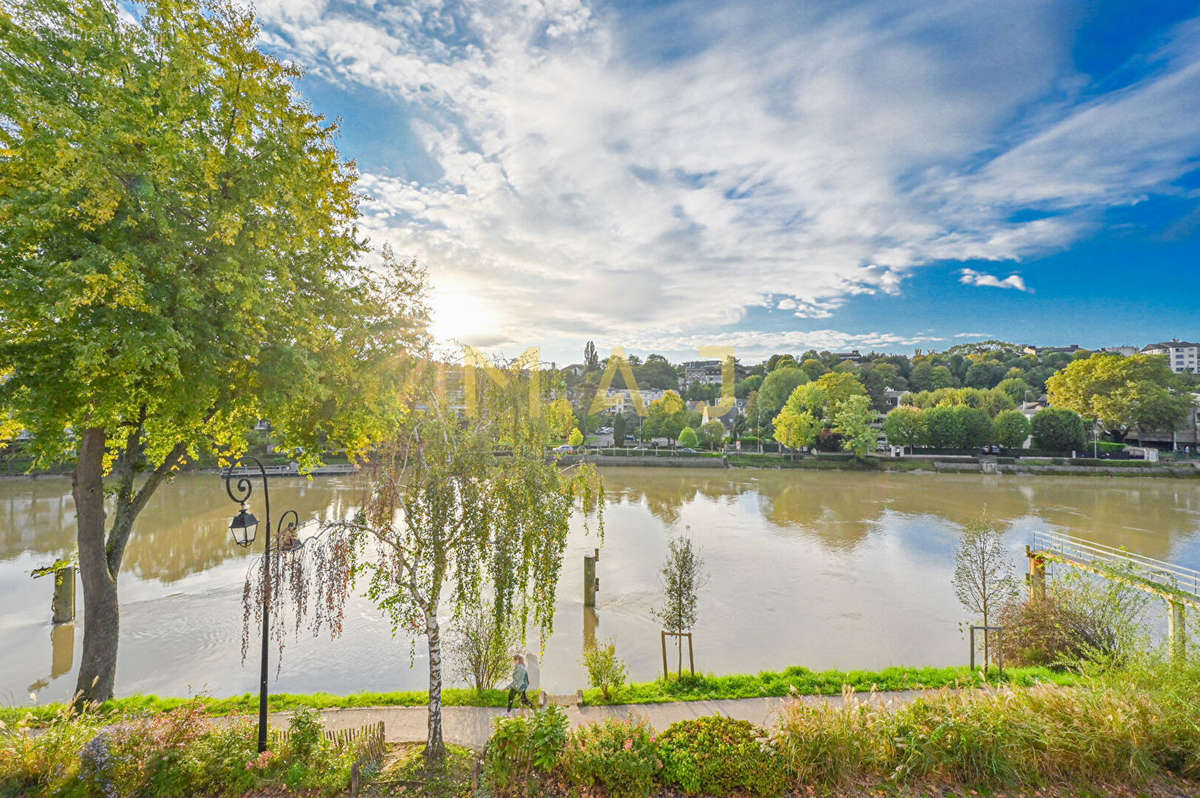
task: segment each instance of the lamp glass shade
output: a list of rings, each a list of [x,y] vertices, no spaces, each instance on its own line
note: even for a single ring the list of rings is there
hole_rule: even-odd
[[[243,508],[234,518],[229,527],[235,543],[240,546],[249,546],[255,540],[258,521],[252,513]]]

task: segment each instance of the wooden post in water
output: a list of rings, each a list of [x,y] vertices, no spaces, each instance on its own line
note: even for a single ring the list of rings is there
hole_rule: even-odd
[[[584,607],[595,607],[596,593],[598,590],[598,578],[596,575],[596,566],[599,556],[598,548],[596,548],[593,555],[584,555]]]
[[[67,566],[54,571],[54,591],[52,603],[53,623],[58,624],[72,622],[75,617],[75,566]]]
[[[1027,578],[1030,590],[1030,600],[1037,601],[1044,600],[1046,596],[1045,559],[1026,545],[1026,554],[1029,561],[1029,571]]]
[[[1172,658],[1178,662],[1186,657],[1186,634],[1184,610],[1184,603],[1168,600],[1169,613],[1168,622],[1168,634]]]

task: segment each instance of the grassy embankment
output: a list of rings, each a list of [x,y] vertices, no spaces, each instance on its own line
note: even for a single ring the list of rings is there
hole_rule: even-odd
[[[895,667],[877,671],[814,671],[801,667],[790,667],[781,672],[723,676],[703,675],[676,680],[629,684],[614,691],[611,701],[603,701],[598,690],[585,690],[585,704],[656,703],[790,695],[838,695],[846,685],[860,692],[948,688],[970,688],[984,686],[980,673],[965,667],[925,668]],[[256,693],[223,698],[201,696],[192,698],[137,695],[113,699],[98,707],[101,714],[115,717],[167,711],[196,702],[210,716],[254,714],[259,707]],[[303,708],[322,709],[385,706],[426,706],[428,699],[425,691],[402,691],[394,692],[361,692],[344,695],[325,693],[298,694],[278,693],[269,695],[269,709],[274,712],[292,711]],[[990,683],[1028,686],[1037,683],[1068,685],[1076,682],[1076,677],[1042,668],[1005,669],[1004,674],[991,673]],[[503,690],[476,691],[468,688],[445,688],[442,696],[444,706],[505,707],[508,694]],[[29,716],[33,722],[49,720],[62,711],[62,704],[52,703],[37,706],[0,708],[0,721],[11,724]],[[531,700],[536,700],[539,691],[531,691]]]

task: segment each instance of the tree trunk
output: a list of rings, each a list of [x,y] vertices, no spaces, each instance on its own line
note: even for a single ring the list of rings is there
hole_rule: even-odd
[[[425,760],[430,763],[439,762],[445,757],[445,747],[443,738],[441,693],[442,689],[442,671],[440,629],[436,613],[426,611],[425,615],[429,657],[429,692],[427,746],[425,752]]]
[[[90,701],[103,702],[113,696],[119,628],[119,609],[115,574],[109,570],[106,546],[103,477],[103,461],[106,438],[104,429],[91,428],[83,431],[73,483],[73,495],[76,507],[79,562],[84,602],[84,641],[75,699],[79,704]]]

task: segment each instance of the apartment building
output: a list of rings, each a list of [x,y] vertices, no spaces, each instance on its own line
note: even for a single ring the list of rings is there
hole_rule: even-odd
[[[1142,349],[1142,354],[1153,354],[1166,356],[1170,367],[1176,373],[1195,373],[1200,372],[1200,343],[1189,342],[1173,339],[1172,341],[1150,344]]]

